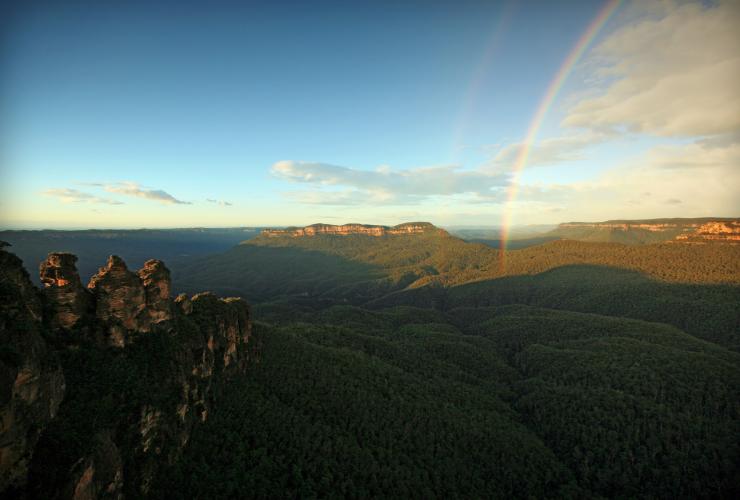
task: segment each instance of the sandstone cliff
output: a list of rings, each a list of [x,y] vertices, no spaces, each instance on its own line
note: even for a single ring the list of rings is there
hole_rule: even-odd
[[[417,234],[431,232],[438,232],[445,233],[444,231],[427,222],[414,222],[400,224],[392,227],[376,225],[352,224],[337,225],[321,224],[315,224],[301,228],[292,227],[284,229],[267,229],[262,231],[262,235],[268,237],[278,237],[282,236],[297,237],[323,235],[338,235],[342,236],[355,234],[359,234],[379,237],[391,235]]]
[[[580,222],[561,223],[553,233],[566,239],[587,240],[612,240],[620,242],[654,243],[661,242],[694,243],[720,242],[734,244],[740,243],[740,219],[709,218],[699,219],[663,219],[632,221]]]
[[[0,296],[0,391],[2,398],[0,429],[0,493],[31,498],[110,498],[137,497],[145,494],[160,468],[177,460],[190,438],[193,428],[208,418],[219,382],[243,373],[249,364],[258,358],[258,348],[252,340],[252,326],[249,306],[240,299],[221,299],[209,293],[171,298],[170,272],[161,261],[149,260],[137,273],[128,270],[123,260],[113,255],[84,288],[75,267],[75,255],[54,252],[39,266],[44,290],[36,290],[18,258],[0,248]]]
[[[0,492],[9,490],[16,491],[23,487],[32,453],[42,431],[58,411],[65,389],[64,375],[58,360],[42,336],[43,331],[42,314],[42,297],[31,281],[19,258],[1,249],[5,245],[0,243]]]

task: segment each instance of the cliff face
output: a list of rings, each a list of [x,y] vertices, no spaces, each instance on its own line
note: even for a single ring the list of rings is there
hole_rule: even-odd
[[[559,224],[557,231],[567,238],[577,235],[574,239],[580,239],[578,235],[582,236],[584,230],[592,230],[594,234],[607,232],[637,235],[651,233],[652,235],[646,242],[670,241],[682,243],[706,243],[711,242],[740,243],[740,220],[732,219],[683,219],[662,220],[658,219],[653,221],[611,221],[591,223],[579,222],[574,222]]]
[[[89,320],[93,302],[92,296],[82,285],[75,264],[78,258],[72,254],[62,253],[52,253],[39,265],[40,277],[44,287],[43,291],[49,306],[51,327],[70,330],[80,323],[80,327]]]
[[[717,242],[736,243],[740,243],[740,221],[717,221],[700,225],[695,231],[677,236],[675,240],[691,243]]]
[[[273,229],[263,230],[261,234],[267,237],[277,237],[284,236],[297,237],[323,235],[342,235],[360,234],[378,237],[390,235],[417,234],[429,232],[445,232],[429,223],[423,222],[415,222],[397,225],[392,227],[376,225],[350,224],[341,225],[315,224],[301,228],[289,228],[281,230]]]
[[[129,271],[121,259],[113,255],[84,289],[75,268],[75,255],[53,253],[40,265],[43,292],[36,290],[17,257],[0,249],[2,269],[0,315],[0,392],[2,399],[0,430],[0,493],[10,491],[33,498],[117,498],[145,494],[161,466],[175,462],[187,444],[194,427],[207,419],[213,404],[215,387],[223,380],[244,373],[248,365],[258,358],[258,348],[251,342],[252,328],[249,306],[240,299],[221,299],[210,293],[170,298],[170,273],[161,261],[149,260],[137,273]]]
[[[61,366],[53,352],[42,337],[42,296],[33,285],[20,260],[0,247],[0,492],[10,490],[16,491],[23,486],[33,450],[43,429],[56,415],[64,394],[65,382]]]

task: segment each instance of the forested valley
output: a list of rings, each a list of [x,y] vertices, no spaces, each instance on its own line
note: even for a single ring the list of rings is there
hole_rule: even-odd
[[[84,342],[65,346],[57,333],[41,332],[58,350],[68,389],[57,416],[43,434],[31,467],[31,498],[56,498],[70,470],[80,470],[78,456],[108,450],[113,437],[122,451],[117,465],[138,479],[125,478],[121,491],[153,498],[631,498],[737,498],[740,489],[740,245],[658,243],[640,246],[562,240],[506,251],[460,240],[430,225],[419,234],[376,236],[358,234],[299,237],[261,235],[225,251],[172,261],[172,294],[209,290],[223,296],[239,296],[251,304],[246,327],[251,336],[238,370],[225,377],[228,348],[219,370],[200,372],[203,361],[215,362],[209,338],[197,332],[217,327],[228,340],[230,331],[214,312],[228,307],[209,294],[198,294],[202,317],[196,321],[186,294],[176,298],[172,323],[121,350]],[[153,428],[159,428],[154,455],[135,444]],[[17,364],[10,350],[3,356]]]
[[[379,239],[362,235],[256,239],[221,255],[208,257],[176,272],[184,287],[219,283],[222,290],[247,296],[254,305],[257,335],[264,341],[264,358],[244,379],[223,389],[217,414],[196,432],[184,459],[167,470],[153,496],[237,496],[245,490],[256,496],[319,497],[323,496],[453,498],[562,497],[733,498],[740,490],[740,353],[740,278],[738,246],[661,244],[632,247],[616,244],[559,241],[510,252],[502,266],[500,252],[441,234]]]

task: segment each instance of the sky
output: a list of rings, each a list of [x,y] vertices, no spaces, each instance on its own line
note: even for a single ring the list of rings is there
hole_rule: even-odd
[[[272,226],[351,222],[388,224],[424,220],[440,225],[499,226],[634,218],[740,216],[740,2],[517,1],[295,2],[99,2],[71,0],[67,2],[16,2],[0,21],[0,228],[99,228]]]

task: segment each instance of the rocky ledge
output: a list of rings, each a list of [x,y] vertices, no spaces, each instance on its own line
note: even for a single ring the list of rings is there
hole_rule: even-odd
[[[292,227],[284,229],[267,229],[262,231],[262,235],[268,237],[280,237],[285,236],[294,237],[298,237],[322,235],[338,235],[342,236],[355,234],[359,234],[380,237],[390,235],[399,235],[416,234],[432,232],[440,232],[444,233],[444,231],[427,222],[411,222],[400,224],[395,226],[369,225],[352,223],[341,225],[333,225],[320,223],[307,226],[302,228]]]
[[[194,427],[207,419],[212,409],[215,387],[224,380],[245,372],[248,365],[259,360],[259,350],[252,338],[252,324],[249,306],[239,298],[221,299],[210,293],[170,298],[170,272],[160,260],[149,260],[138,272],[129,271],[121,258],[112,256],[84,288],[75,267],[76,256],[65,253],[52,253],[39,265],[43,290],[36,289],[18,257],[4,250],[0,241],[0,496],[35,498],[113,498],[144,496],[160,467],[175,462],[187,444]],[[113,383],[97,380],[118,377],[125,372],[127,380]],[[63,429],[85,429],[83,436]]]

